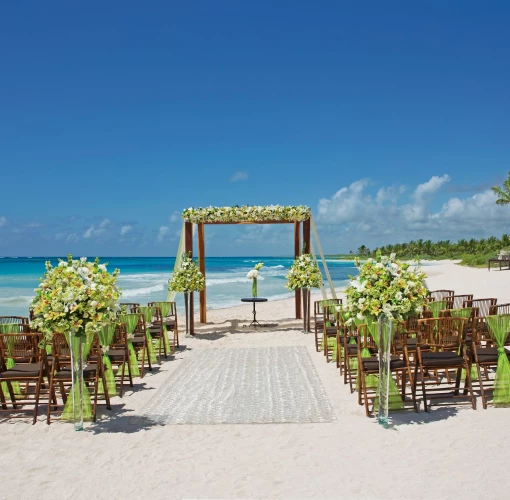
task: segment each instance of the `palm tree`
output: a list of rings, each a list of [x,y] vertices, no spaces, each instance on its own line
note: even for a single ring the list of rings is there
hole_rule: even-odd
[[[491,189],[498,197],[496,204],[501,205],[506,205],[510,204],[510,170],[508,173],[508,179],[504,181],[502,186],[493,186]]]

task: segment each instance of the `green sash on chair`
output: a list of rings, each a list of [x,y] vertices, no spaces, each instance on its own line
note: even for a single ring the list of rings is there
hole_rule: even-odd
[[[115,376],[110,358],[108,352],[109,347],[113,339],[116,327],[116,323],[109,323],[101,328],[98,333],[99,340],[101,345],[101,349],[103,353],[103,363],[105,366],[105,377],[107,385],[108,394],[110,398],[116,396],[116,383]],[[103,394],[104,392],[103,383],[100,379],[98,393]]]
[[[118,321],[126,324],[126,329],[128,340],[129,364],[131,371],[132,377],[140,376],[140,372],[136,355],[132,342],[131,338],[139,320],[139,314],[126,313],[122,314],[119,314]],[[125,369],[125,367],[121,367],[118,369]]]
[[[164,335],[163,336],[163,341],[166,348],[166,352],[170,354],[170,346],[168,336],[168,332],[167,327],[165,323],[165,319],[171,308],[172,304],[169,302],[155,302],[156,307],[159,307],[161,311]],[[161,340],[159,338],[157,347],[159,351]]]
[[[5,323],[0,325],[0,333],[20,333],[20,328],[18,323]],[[11,385],[14,395],[21,395],[21,390],[19,382],[12,381]],[[11,355],[14,348],[13,341],[11,338],[6,341],[8,354]],[[5,360],[7,369],[11,369],[15,366],[15,362],[13,358],[8,358]],[[7,396],[9,394],[8,389],[7,382],[2,382],[1,385],[3,393]]]
[[[426,306],[430,311],[431,309],[434,318],[438,318],[439,316],[439,312],[446,309],[447,304],[446,300],[438,300],[440,301],[435,301],[429,302]]]
[[[148,343],[148,350],[151,364],[153,363],[157,363],[157,359],[149,328],[150,323],[151,324],[155,309],[154,307],[143,306],[139,306],[138,309],[144,317],[146,326],[146,335]],[[141,354],[138,355],[141,356]]]
[[[497,346],[498,360],[496,373],[494,382],[493,401],[494,406],[499,407],[506,407],[510,406],[510,363],[507,356],[507,352],[504,345],[510,330],[510,315],[493,315],[485,317],[490,330],[492,333]]]

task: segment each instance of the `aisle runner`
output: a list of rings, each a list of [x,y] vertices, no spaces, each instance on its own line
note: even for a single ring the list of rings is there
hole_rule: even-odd
[[[278,347],[204,349],[184,360],[181,365],[160,388],[144,410],[144,416],[159,423],[168,424],[268,423],[305,422],[329,422],[337,420],[306,347],[302,346]]]

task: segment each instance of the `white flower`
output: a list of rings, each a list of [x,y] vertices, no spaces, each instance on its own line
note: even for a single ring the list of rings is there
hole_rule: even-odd
[[[104,264],[100,264],[99,266],[98,264],[98,269],[100,269],[102,271],[106,272],[107,268],[106,270],[106,265]]]
[[[390,260],[393,261],[394,261],[396,257],[396,253],[391,253],[390,256]]]
[[[67,267],[67,262],[63,261],[60,261],[58,265],[58,267]]]
[[[364,318],[364,317],[361,313],[357,313],[356,317],[357,317],[358,320],[363,320]]]
[[[80,262],[84,263],[85,261],[86,263],[87,258],[85,257],[81,257],[80,260]]]
[[[98,302],[94,300],[90,302],[90,306],[94,308],[97,307],[98,303]]]

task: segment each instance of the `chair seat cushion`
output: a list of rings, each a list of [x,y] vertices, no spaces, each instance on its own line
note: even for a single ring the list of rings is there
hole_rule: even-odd
[[[0,379],[14,379],[26,377],[35,377],[39,375],[41,368],[41,363],[16,363],[14,367],[0,373]]]
[[[325,334],[329,336],[336,336],[337,332],[337,328],[334,326],[330,326],[325,328]],[[324,333],[324,328],[323,331]]]
[[[164,322],[167,327],[174,327],[176,323],[176,322],[175,318],[170,317],[166,317],[165,319],[164,317]]]
[[[498,361],[498,353],[496,347],[489,347],[485,348],[477,348],[476,351],[479,363],[484,364],[492,364],[496,365]],[[506,354],[508,359],[510,360],[510,352],[506,349]]]
[[[353,355],[357,354],[358,350],[358,346],[355,344],[348,344],[347,349],[349,355]],[[371,355],[372,354],[376,354],[378,351],[379,350],[375,347],[369,347],[368,349]]]
[[[97,364],[87,364],[83,369],[83,375],[85,379],[89,379],[95,377],[97,369]],[[54,374],[54,379],[66,379],[71,380],[72,376],[71,369],[69,368],[65,368]]]
[[[378,372],[379,368],[379,360],[376,358],[366,358],[362,359],[363,367],[365,371]],[[406,368],[406,363],[402,360],[396,356],[392,356],[390,364],[390,370],[397,369]]]
[[[436,368],[449,367],[462,367],[464,363],[463,359],[457,352],[453,351],[443,351],[439,352],[425,352],[421,353],[422,361],[423,366],[429,368],[438,367]]]
[[[125,355],[125,350],[123,349],[110,349],[108,352],[108,356],[109,356],[111,360],[123,359]]]

